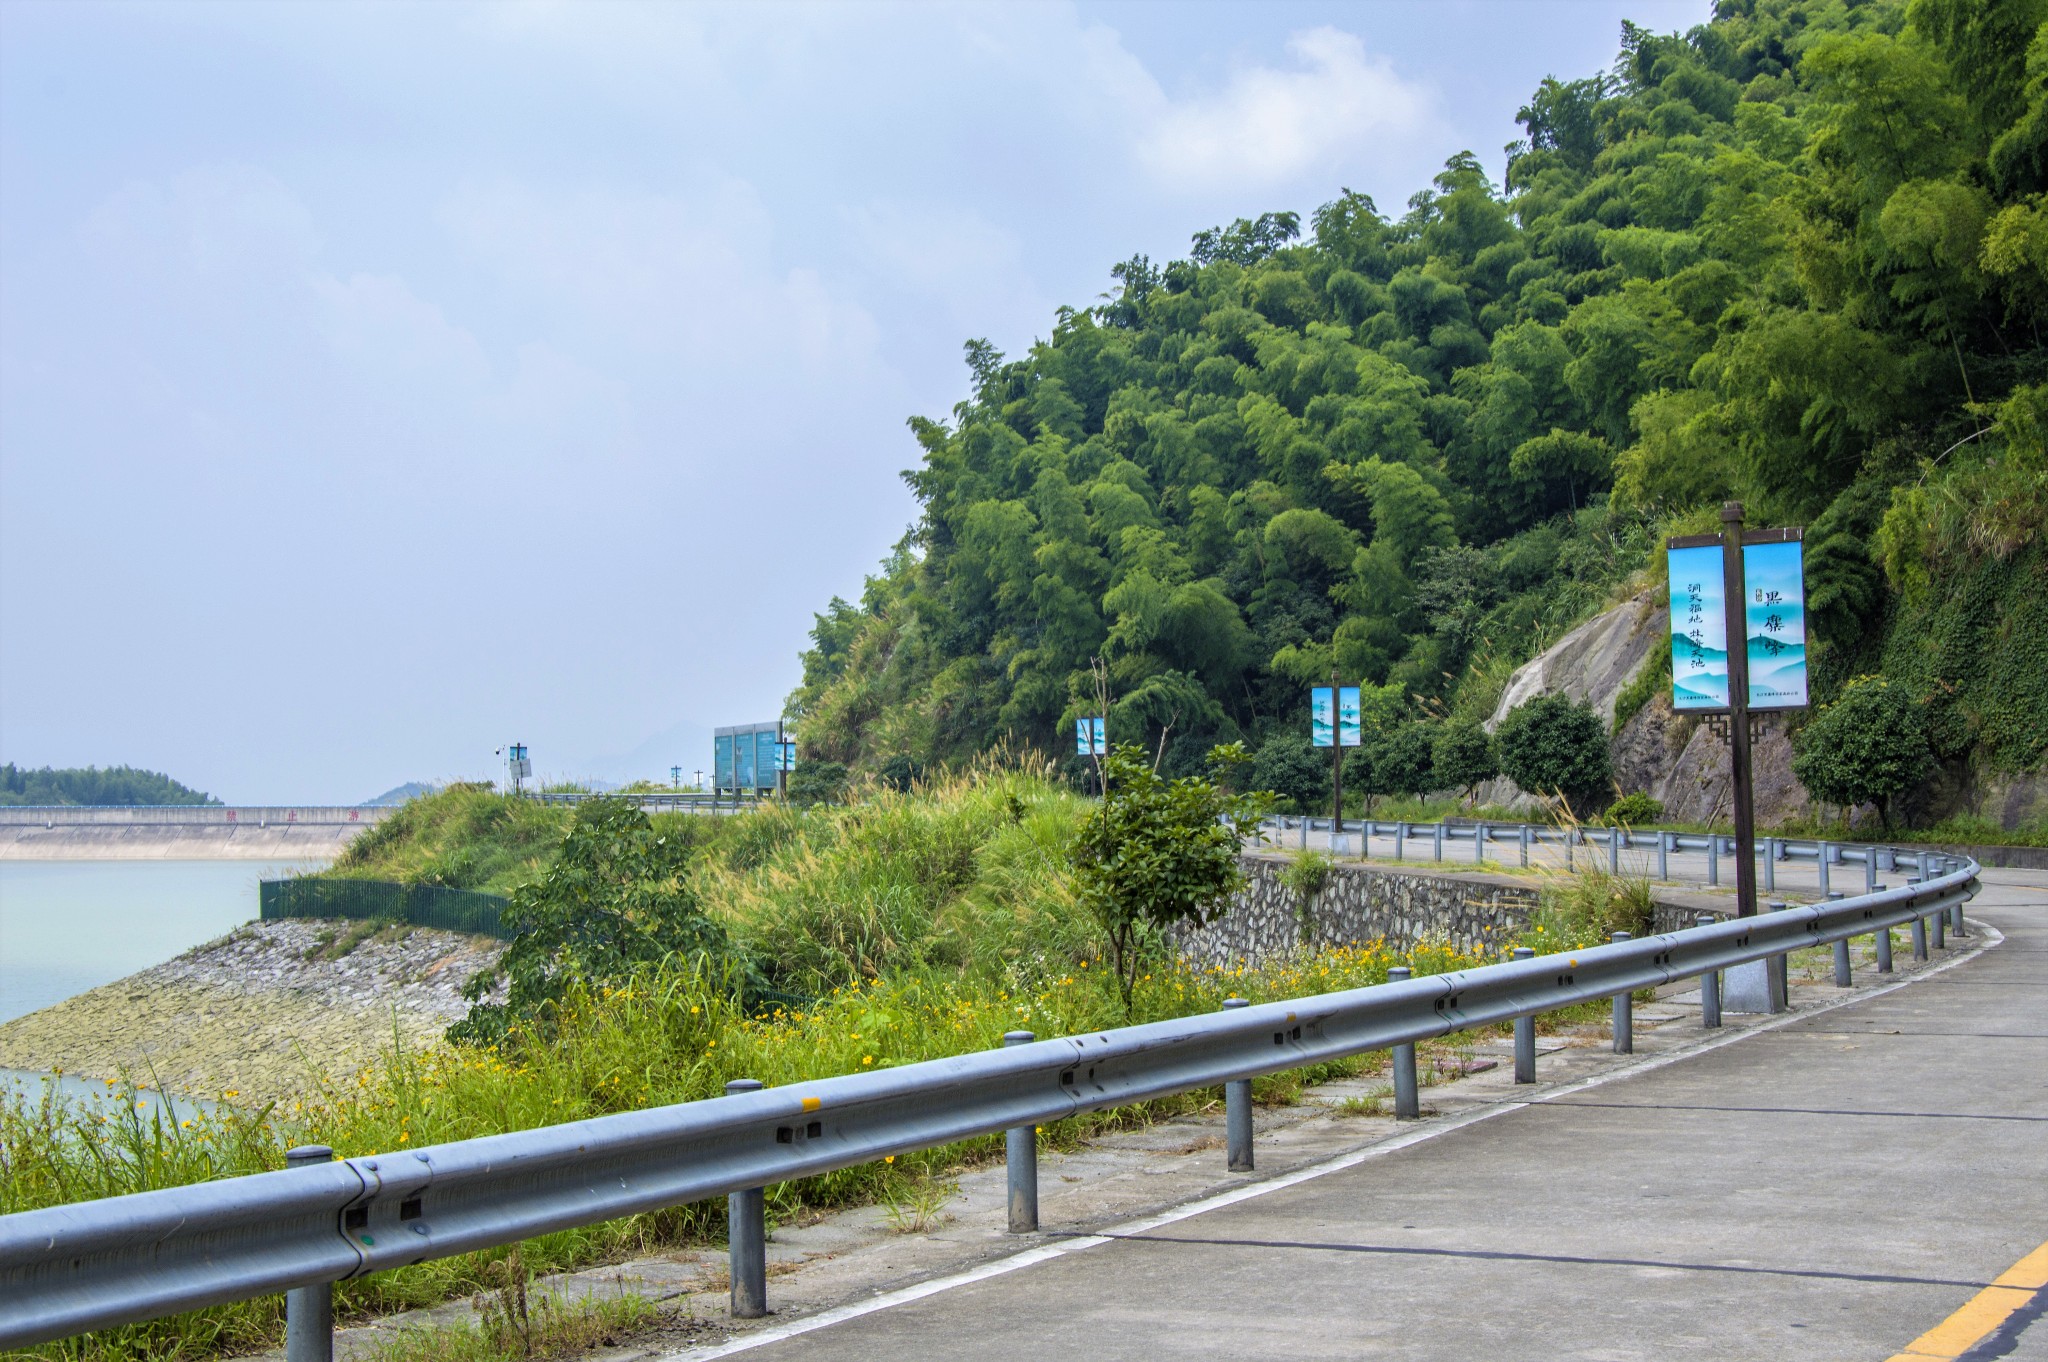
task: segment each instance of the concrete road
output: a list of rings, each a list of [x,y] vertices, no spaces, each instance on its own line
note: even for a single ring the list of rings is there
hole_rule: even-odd
[[[1090,1240],[1052,1242],[1025,1256],[906,1292],[818,1328],[798,1321],[725,1346],[766,1361],[919,1358],[1260,1359],[1752,1359],[2047,1358],[2048,1241],[2048,873],[1992,870],[1969,916],[2004,933],[1995,947],[1890,991],[1784,1022],[1733,1043],[1624,1073],[1450,1128],[1379,1157],[1337,1161]]]

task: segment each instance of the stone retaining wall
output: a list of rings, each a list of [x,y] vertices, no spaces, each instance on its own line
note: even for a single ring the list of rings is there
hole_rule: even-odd
[[[1400,950],[1429,939],[1468,949],[1513,936],[1525,926],[1538,901],[1536,888],[1503,877],[1476,873],[1436,873],[1360,865],[1336,865],[1307,913],[1301,911],[1294,893],[1279,878],[1288,859],[1250,855],[1244,859],[1248,882],[1224,914],[1205,927],[1175,932],[1175,946],[1194,966],[1258,963],[1306,948],[1383,941]]]

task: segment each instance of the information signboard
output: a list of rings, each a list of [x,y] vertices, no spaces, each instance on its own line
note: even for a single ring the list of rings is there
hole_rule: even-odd
[[[1361,702],[1361,688],[1354,686],[1338,687],[1338,744],[1344,747],[1359,747],[1362,742]]]
[[[1764,711],[1805,707],[1809,702],[1805,630],[1802,544],[1797,538],[1743,544],[1744,607],[1749,710]],[[1718,544],[1697,544],[1667,549],[1671,625],[1673,708],[1679,712],[1722,712],[1729,709],[1727,615],[1722,550]]]
[[[1106,755],[1106,725],[1102,717],[1076,719],[1077,755],[1098,757]]]
[[[1336,687],[1312,687],[1311,700],[1311,730],[1312,744],[1317,747],[1326,748],[1334,746],[1336,741]]]

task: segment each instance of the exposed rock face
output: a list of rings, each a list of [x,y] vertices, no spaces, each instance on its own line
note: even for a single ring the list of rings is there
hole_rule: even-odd
[[[1646,659],[1668,639],[1667,609],[1647,592],[1599,614],[1581,624],[1514,673],[1486,727],[1491,732],[1516,707],[1537,695],[1561,692],[1576,701],[1588,701],[1611,727],[1617,696]]]
[[[1445,942],[1466,950],[1508,941],[1524,927],[1539,898],[1533,886],[1485,873],[1435,873],[1347,864],[1336,866],[1308,912],[1302,912],[1296,896],[1279,878],[1285,858],[1251,856],[1244,859],[1248,882],[1224,914],[1205,927],[1175,933],[1174,943],[1184,958],[1198,966],[1226,966],[1283,957],[1301,948],[1381,942],[1402,950],[1425,940]]]
[[[1690,822],[1724,821],[1732,816],[1732,786],[1728,745],[1715,729],[1697,719],[1673,713],[1667,693],[1654,696],[1613,738],[1611,748],[1616,782],[1624,792],[1644,791],[1663,802],[1667,819]],[[1752,716],[1752,782],[1758,823],[1768,826],[1805,812],[1812,801],[1791,770],[1792,749],[1785,717],[1776,713]]]

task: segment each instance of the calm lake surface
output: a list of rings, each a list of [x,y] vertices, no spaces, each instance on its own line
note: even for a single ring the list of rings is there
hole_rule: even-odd
[[[236,861],[130,861],[0,861],[0,1022],[17,1017],[169,959],[258,916],[258,881],[319,865],[300,862]]]

